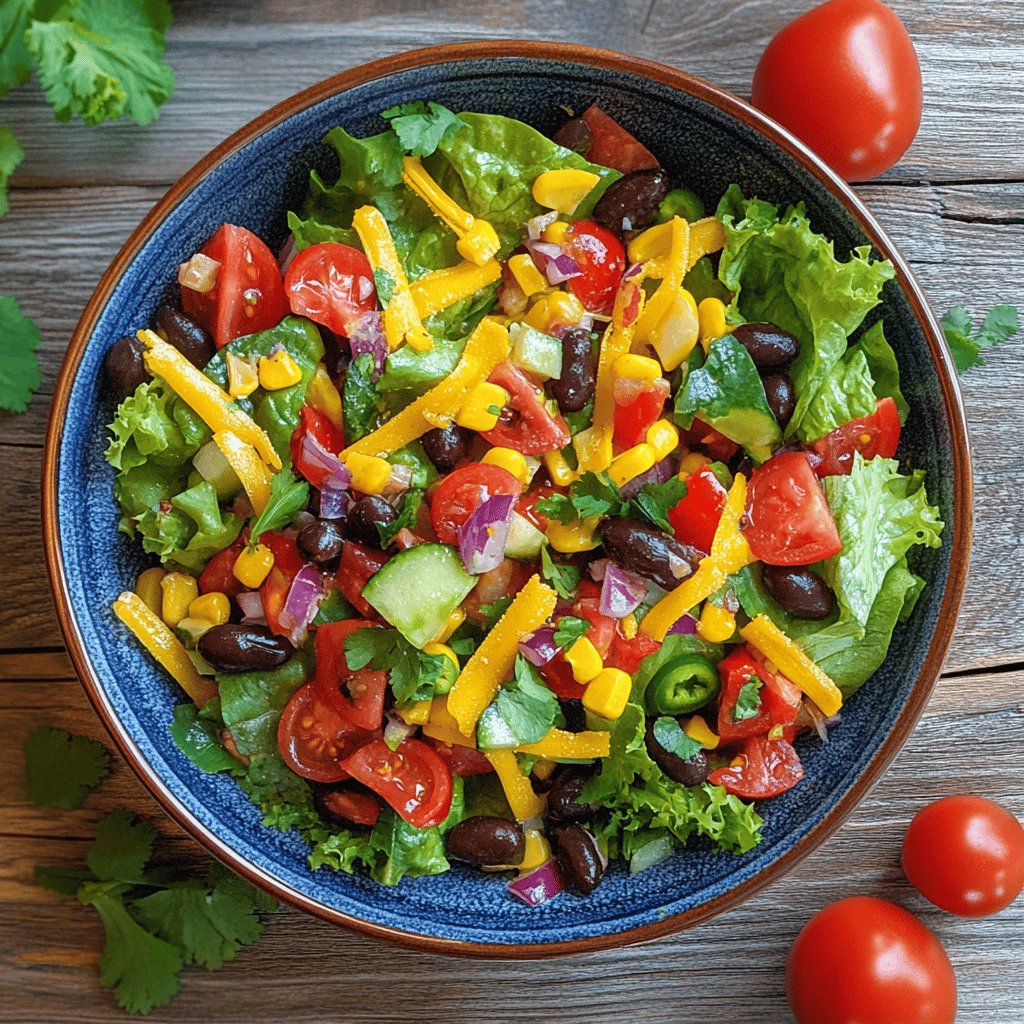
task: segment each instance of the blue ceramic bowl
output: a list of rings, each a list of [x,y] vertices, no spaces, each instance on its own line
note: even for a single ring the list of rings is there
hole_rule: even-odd
[[[206,157],[156,205],[111,264],[77,327],[57,389],[45,465],[44,518],[50,573],[66,641],[89,696],[129,762],[171,815],[222,860],[279,898],[350,928],[430,950],[484,956],[529,957],[614,946],[675,931],[718,913],[776,878],[828,837],[883,771],[913,727],[937,676],[961,600],[969,549],[971,487],[966,432],[954,373],[933,317],[906,266],[873,218],[846,187],[795,140],[740,100],[668,67],[603,51],[549,44],[488,42],[436,48],[386,59],[332,78],[269,111]],[[594,895],[583,900],[568,894],[532,910],[509,897],[501,880],[459,867],[444,876],[405,881],[391,889],[361,877],[310,869],[299,837],[261,827],[259,814],[229,777],[201,774],[174,746],[167,727],[180,693],[114,619],[109,605],[145,565],[139,548],[117,533],[111,471],[102,457],[114,405],[101,386],[101,359],[114,340],[152,322],[157,306],[175,292],[176,268],[225,221],[248,226],[275,247],[286,237],[286,211],[302,201],[311,167],[332,176],[332,154],[319,140],[338,123],[359,136],[383,129],[377,112],[396,103],[427,98],[454,108],[503,113],[551,133],[564,119],[563,106],[579,110],[595,100],[654,151],[675,177],[696,189],[712,206],[729,182],[776,204],[804,200],[815,228],[832,236],[840,253],[867,242],[895,263],[897,274],[884,293],[887,331],[897,351],[912,412],[901,442],[900,458],[927,470],[929,492],[946,522],[942,548],[922,554],[914,568],[930,582],[910,621],[897,629],[886,664],[850,704],[827,745],[808,741],[799,747],[808,776],[797,788],[763,806],[764,842],[746,856],[719,855],[696,846],[633,878],[617,864]]]

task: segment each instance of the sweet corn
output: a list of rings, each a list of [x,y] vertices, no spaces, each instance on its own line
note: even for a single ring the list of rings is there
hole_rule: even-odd
[[[456,607],[449,615],[439,635],[434,642],[437,643],[445,643],[454,633],[465,620],[465,614],[461,607]]]
[[[558,766],[556,761],[544,758],[539,758],[534,764],[531,775],[542,780],[546,780],[550,778]]]
[[[697,310],[699,325],[699,338],[703,348],[706,354],[712,341],[729,333],[725,315],[726,308],[722,301],[713,297],[707,297],[699,303]]]
[[[246,397],[254,392],[260,386],[259,376],[256,366],[248,360],[243,359],[229,351],[225,356],[228,375],[228,393],[233,398]]]
[[[632,682],[629,674],[617,668],[603,668],[587,686],[583,694],[582,703],[585,709],[602,718],[609,720],[617,720],[624,711],[630,695]]]
[[[456,242],[456,249],[463,258],[481,267],[494,257],[500,248],[500,241],[494,228],[488,221],[479,218],[474,220],[473,224],[469,231]]]
[[[623,636],[628,640],[632,640],[636,637],[638,630],[638,622],[635,614],[631,613],[620,620],[620,625]]]
[[[594,534],[601,516],[595,516],[567,524],[561,523],[554,519],[549,520],[545,533],[553,549],[559,552],[566,553],[576,553],[593,549],[597,547],[599,542]]]
[[[431,699],[424,700],[403,705],[396,708],[399,715],[408,725],[425,725],[429,720],[432,703]]]
[[[342,430],[344,429],[341,397],[323,364],[319,364],[309,384],[306,394],[306,403],[323,414],[332,424]]]
[[[135,592],[153,613],[159,615],[162,609],[163,593],[161,587],[161,581],[166,574],[165,570],[159,567],[154,567],[145,570],[140,574],[136,582]]]
[[[482,463],[497,466],[509,472],[519,480],[525,488],[532,476],[524,456],[519,452],[512,449],[501,447],[496,447],[489,450],[481,459]]]
[[[575,474],[572,468],[561,451],[553,451],[543,454],[543,461],[553,483],[558,486],[567,487],[575,478]]]
[[[662,375],[662,367],[658,360],[642,355],[628,353],[618,357],[613,364],[613,372],[616,377],[648,382],[653,382]]]
[[[710,465],[711,461],[708,457],[696,452],[690,452],[681,457],[678,475],[681,480],[705,466]]]
[[[658,460],[663,459],[677,448],[679,441],[679,433],[676,427],[669,420],[663,419],[655,422],[647,431],[645,437],[646,442],[654,450]]]
[[[583,199],[600,181],[599,175],[586,171],[569,168],[544,171],[534,180],[532,188],[533,198],[539,205],[562,213],[571,214]]]
[[[613,460],[608,470],[609,477],[616,485],[621,487],[627,482],[651,469],[658,461],[658,456],[652,446],[646,443],[642,443],[625,451]]]
[[[257,589],[264,581],[274,566],[274,555],[270,548],[262,544],[245,547],[236,558],[233,568],[233,574],[242,584],[250,589]]]
[[[264,389],[270,391],[280,390],[298,384],[302,378],[302,372],[291,355],[286,350],[282,349],[272,355],[261,357],[259,361],[259,382]]]
[[[496,426],[502,409],[511,396],[505,389],[488,381],[483,381],[472,388],[456,416],[456,422],[459,426],[480,432],[489,431]]]
[[[706,749],[716,749],[720,742],[720,737],[711,730],[702,716],[694,715],[684,725],[684,732],[691,738],[698,742]]]
[[[649,261],[663,259],[668,256],[671,244],[672,228],[670,221],[649,228],[633,238],[629,243],[627,249],[630,263],[645,263]]]
[[[370,495],[381,494],[391,476],[391,466],[386,459],[357,452],[353,452],[346,457],[345,464],[351,474],[351,485],[354,490]]]
[[[582,303],[573,293],[558,291],[542,296],[533,303],[524,319],[528,325],[549,334],[556,326],[572,326],[578,324],[586,312]]]
[[[570,225],[566,221],[556,220],[543,231],[541,237],[544,242],[561,245],[563,242]]]
[[[188,610],[188,617],[204,620],[215,625],[219,625],[227,623],[230,617],[230,601],[226,594],[219,592],[211,592],[195,598],[190,604]]]
[[[696,629],[699,636],[704,640],[710,643],[724,643],[734,634],[736,627],[736,618],[734,613],[708,600],[704,605]]]
[[[528,297],[547,288],[549,284],[546,278],[539,271],[531,256],[527,252],[510,257],[508,261],[508,267],[519,286]]]
[[[585,636],[578,639],[564,653],[565,660],[570,666],[574,680],[581,684],[591,683],[603,670],[603,662],[592,642]]]
[[[161,616],[166,625],[172,628],[187,616],[191,602],[198,596],[198,587],[196,579],[188,574],[177,572],[169,572],[161,579],[160,584],[162,593]]]
[[[427,644],[423,647],[423,652],[428,655],[437,655],[449,658],[457,670],[461,669],[458,658],[452,648],[443,643],[434,641]]]

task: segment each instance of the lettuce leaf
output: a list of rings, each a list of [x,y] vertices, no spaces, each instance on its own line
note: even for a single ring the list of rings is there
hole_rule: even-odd
[[[877,399],[892,397],[899,412],[901,423],[906,421],[909,411],[909,405],[901,392],[899,369],[895,353],[886,338],[882,322],[878,321],[865,331],[859,339],[856,349],[863,352],[874,382],[874,393]]]
[[[874,381],[863,351],[853,348],[830,370],[808,404],[800,432],[802,439],[817,440],[848,421],[866,416],[875,411],[876,403]]]

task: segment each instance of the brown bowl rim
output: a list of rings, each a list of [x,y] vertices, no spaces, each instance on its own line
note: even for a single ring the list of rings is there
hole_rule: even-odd
[[[45,554],[60,625],[73,663],[90,700],[123,756],[161,806],[181,827],[237,873],[291,906],[375,939],[384,939],[424,952],[497,959],[530,959],[598,951],[650,940],[679,932],[730,909],[777,880],[823,843],[849,815],[887,768],[912,732],[938,678],[956,622],[966,583],[972,532],[972,475],[966,422],[955,369],[935,317],[913,275],[884,230],[849,186],[785,129],[741,99],[689,73],[649,59],[603,49],[545,41],[489,40],[432,46],[383,57],[328,78],[288,98],[245,125],[200,160],[167,191],[128,238],[95,289],[75,329],[58,376],[44,454],[42,504]],[[756,876],[698,907],[642,926],[576,940],[534,944],[497,945],[427,936],[362,920],[313,900],[247,861],[191,815],[169,791],[135,745],[115,715],[86,652],[73,615],[63,573],[56,504],[59,447],[74,376],[97,320],[125,269],[159,223],[209,173],[244,145],[295,113],[353,87],[398,72],[427,65],[504,57],[543,59],[619,71],[641,76],[702,99],[761,133],[796,160],[844,203],[876,250],[893,263],[898,281],[927,337],[951,426],[954,490],[954,520],[949,578],[929,649],[906,706],[856,784],[799,842]]]

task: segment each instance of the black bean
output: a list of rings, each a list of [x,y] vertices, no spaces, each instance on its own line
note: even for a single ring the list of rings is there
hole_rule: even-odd
[[[581,895],[589,895],[597,886],[604,874],[605,864],[600,854],[596,839],[586,830],[577,824],[569,824],[553,830],[551,836],[555,850],[556,859],[565,883],[570,890]]]
[[[232,673],[262,671],[274,668],[286,662],[295,652],[291,644],[282,637],[275,634],[266,626],[232,624],[215,625],[199,638],[198,652],[216,671]]]
[[[553,822],[569,822],[582,821],[591,817],[596,809],[596,804],[580,802],[581,793],[591,774],[589,771],[570,767],[562,771],[555,779],[548,791],[546,817]]]
[[[181,312],[165,304],[159,308],[157,315],[157,323],[166,336],[169,343],[199,369],[203,369],[216,352],[211,336],[197,324]]]
[[[106,383],[115,400],[119,402],[133,394],[140,385],[151,378],[143,362],[143,346],[136,337],[126,336],[114,343],[107,352],[104,359],[104,374]]]
[[[567,698],[560,698],[559,703],[565,722],[565,729],[570,732],[582,732],[587,730],[586,712],[583,707],[581,699]]]
[[[296,537],[297,546],[306,559],[312,562],[320,569],[326,570],[335,568],[342,552],[343,538],[342,530],[338,520],[318,519],[303,528]]]
[[[775,372],[764,375],[763,383],[768,405],[780,426],[785,427],[793,415],[796,403],[795,391],[792,382],[785,372]]]
[[[585,156],[593,143],[593,137],[590,127],[582,118],[578,117],[567,120],[554,135],[554,141],[565,148]]]
[[[605,522],[602,529],[602,541],[607,555],[620,566],[666,589],[674,589],[681,581],[692,574],[703,555],[690,546],[681,544],[658,529],[632,518],[612,518]]]
[[[424,434],[421,440],[426,455],[441,473],[448,473],[467,457],[471,441],[473,437],[472,432],[453,423],[444,429],[433,429]]]
[[[480,866],[514,865],[521,863],[525,854],[525,837],[523,829],[518,823],[497,816],[479,815],[465,819],[454,827],[445,837],[445,849],[449,857]]]
[[[665,748],[656,738],[653,731],[654,718],[648,722],[645,737],[645,743],[649,755],[669,778],[686,786],[698,786],[707,779],[710,770],[707,758],[702,749],[691,758],[685,759]]]
[[[380,534],[375,524],[385,526],[395,522],[397,514],[394,508],[383,498],[377,495],[369,495],[360,499],[353,504],[344,523],[344,533],[347,538],[369,547],[381,548]]]
[[[765,565],[763,571],[763,582],[771,597],[788,613],[798,618],[817,620],[827,618],[836,606],[833,592],[818,574],[807,568]]]
[[[562,369],[560,377],[547,382],[548,393],[555,399],[563,413],[581,411],[593,397],[595,392],[598,358],[593,346],[590,332],[578,327],[566,329],[562,338]]]
[[[778,369],[788,365],[799,355],[800,343],[797,338],[773,324],[767,323],[748,323],[739,325],[733,329],[732,336],[743,345],[758,369]]]
[[[598,201],[593,210],[593,218],[617,234],[630,230],[644,229],[652,224],[662,201],[672,188],[667,172],[659,168],[632,171],[611,184]]]

